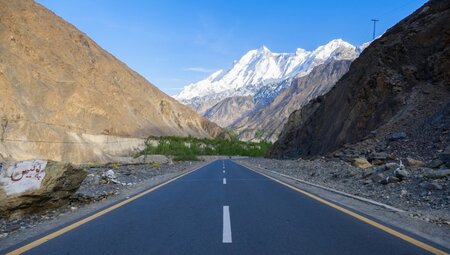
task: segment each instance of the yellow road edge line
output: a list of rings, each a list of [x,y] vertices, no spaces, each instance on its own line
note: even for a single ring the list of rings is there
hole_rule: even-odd
[[[213,161],[207,164],[196,168],[190,171],[175,177],[153,187],[135,195],[134,196],[123,201],[106,208],[101,211],[94,214],[88,217],[78,221],[72,224],[45,236],[8,253],[5,255],[16,255],[21,254],[34,248],[48,241],[57,237],[78,227],[86,223],[103,215],[116,209],[137,199],[157,189],[178,179],[210,164],[215,161]]]
[[[401,233],[395,230],[376,222],[365,217],[326,200],[292,185],[284,182],[273,177],[260,172],[249,167],[235,162],[236,163],[254,172],[264,176],[272,180],[290,188],[305,195],[342,212],[375,227],[392,235],[408,242],[425,250],[437,255],[449,255],[449,254],[439,249],[429,245],[423,242]]]

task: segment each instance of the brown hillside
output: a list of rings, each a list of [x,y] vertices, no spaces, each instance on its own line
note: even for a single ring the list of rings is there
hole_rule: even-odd
[[[57,160],[82,161],[95,159],[102,155],[102,151],[91,151],[89,143],[94,142],[100,144],[111,137],[115,141],[121,137],[145,138],[149,135],[190,135],[204,137],[216,136],[221,130],[218,126],[201,117],[192,110],[166,95],[138,74],[104,50],[86,35],[44,7],[30,0],[13,1],[7,0],[0,0],[0,115],[2,130],[0,144],[0,154],[4,158],[22,159],[27,158],[47,158]],[[119,144],[122,148],[131,147],[126,144]]]

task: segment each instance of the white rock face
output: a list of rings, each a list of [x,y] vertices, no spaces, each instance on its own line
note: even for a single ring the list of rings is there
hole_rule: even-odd
[[[45,176],[45,169],[48,161],[40,160],[30,160],[28,161],[22,161],[8,167],[3,168],[3,166],[0,166],[0,184],[4,190],[7,196],[24,193],[25,192],[39,189],[43,180]]]
[[[220,70],[212,74],[204,80],[186,86],[179,94],[173,97],[186,104],[193,105],[197,110],[199,105],[208,101],[217,102],[231,96],[253,96],[256,94],[274,97],[282,88],[273,84],[278,84],[287,79],[304,76],[310,73],[313,68],[328,61],[335,60],[354,60],[364,48],[354,46],[340,39],[335,39],[311,52],[298,48],[295,53],[274,53],[264,46],[258,49],[252,50],[246,53],[240,60],[235,62],[228,71]]]

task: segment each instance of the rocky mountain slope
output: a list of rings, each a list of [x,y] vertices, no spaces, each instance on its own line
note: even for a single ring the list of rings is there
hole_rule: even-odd
[[[420,158],[431,159],[435,157],[445,149],[449,142],[450,94],[450,21],[450,2],[432,0],[390,29],[380,38],[374,41],[352,64],[348,73],[341,78],[329,93],[313,101],[303,108],[292,113],[279,138],[268,154],[273,157],[305,157],[329,153],[346,144],[358,143],[362,153],[375,153],[379,151],[386,151],[397,155],[402,154],[415,155]],[[354,153],[358,146],[354,146],[352,150]]]
[[[0,125],[0,159],[16,159],[43,158],[76,162],[96,160],[106,160],[109,153],[116,154],[128,150],[142,143],[142,139],[150,135],[190,135],[204,137],[216,136],[221,130],[218,126],[201,117],[197,113],[163,93],[138,74],[104,50],[86,35],[44,7],[30,0],[14,1],[0,0]]]
[[[236,119],[238,119],[244,115],[244,116],[249,113],[254,109],[255,105],[252,96],[232,96],[224,99],[207,110],[204,114],[205,117],[223,127],[227,127],[234,123]]]
[[[279,95],[270,103],[248,114],[243,114],[244,117],[234,122],[230,127],[238,132],[240,138],[244,140],[259,139],[269,140],[274,142],[278,137],[290,114],[297,109],[301,108],[311,100],[328,92],[334,85],[348,70],[352,60],[335,60],[315,67],[308,75],[293,79],[290,84],[280,91]]]

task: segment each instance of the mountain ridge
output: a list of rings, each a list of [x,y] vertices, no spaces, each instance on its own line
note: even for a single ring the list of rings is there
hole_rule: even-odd
[[[85,34],[72,25],[43,6],[30,0],[18,1],[0,0],[0,90],[2,94],[0,101],[1,114],[0,119],[2,130],[0,144],[0,157],[22,160],[33,158],[40,158],[76,162],[103,160],[107,158],[106,151],[117,152],[106,140],[110,138],[114,141],[124,140],[120,137],[143,139],[150,135],[190,135],[204,137],[216,136],[222,131],[219,127],[165,94],[125,64],[103,49]],[[126,139],[120,147],[131,149],[133,146]]]
[[[347,74],[325,95],[317,98],[304,107],[291,114],[278,140],[270,150],[267,156],[279,158],[311,157],[328,154],[340,148],[361,143],[361,154],[377,151],[387,151],[393,155],[416,156],[425,159],[433,159],[448,146],[448,127],[444,126],[449,121],[450,103],[449,75],[450,59],[449,34],[441,31],[449,31],[450,2],[432,0],[398,23],[371,44],[352,64]],[[397,132],[403,134],[405,139],[390,139]]]
[[[205,79],[196,83],[192,83],[184,87],[183,91],[172,97],[186,104],[191,105],[196,109],[199,102],[204,102],[210,100],[217,102],[227,97],[234,96],[244,96],[253,95],[262,87],[271,83],[279,83],[286,79],[307,75],[315,66],[325,63],[327,61],[336,60],[353,59],[357,57],[366,45],[354,46],[340,39],[334,39],[324,45],[318,47],[312,51],[308,51],[300,48],[296,49],[296,53],[274,53],[264,46],[247,52],[226,71],[222,69],[215,72]]]

